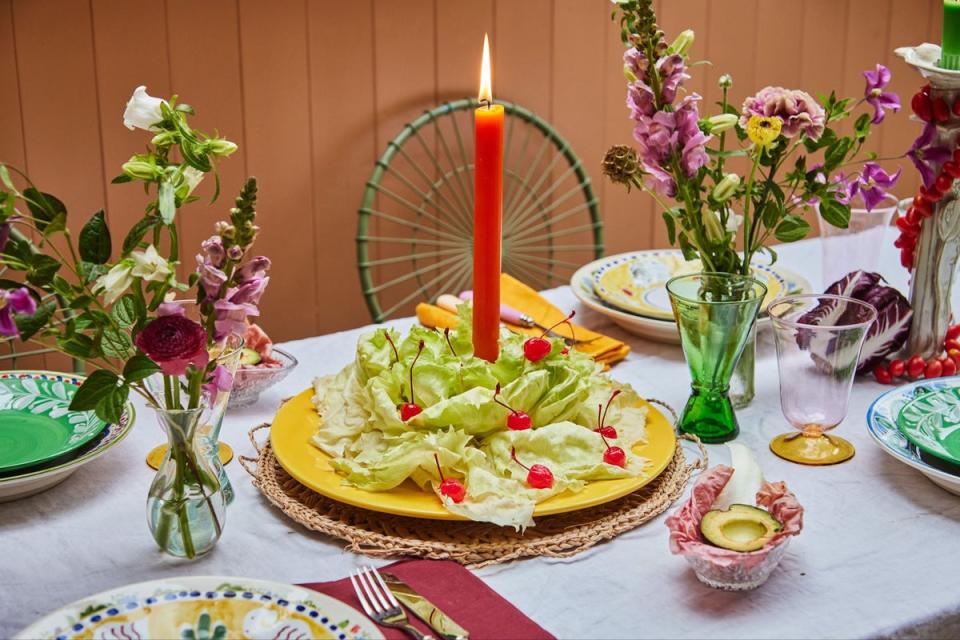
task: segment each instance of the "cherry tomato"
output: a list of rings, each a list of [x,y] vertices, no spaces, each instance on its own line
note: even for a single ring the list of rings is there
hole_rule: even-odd
[[[893,379],[889,369],[882,364],[878,364],[873,370],[873,374],[878,383],[885,384],[891,384]]]
[[[960,339],[960,324],[949,326],[946,332],[946,339],[951,339],[953,340]]]
[[[943,371],[942,364],[939,360],[932,359],[927,363],[924,375],[926,379],[930,379],[940,377]]]
[[[954,359],[950,357],[943,357],[940,361],[942,368],[942,376],[954,376],[957,372],[957,365]]]
[[[952,349],[960,349],[960,340],[948,338],[944,343],[944,347],[948,352]]]
[[[913,356],[906,363],[907,376],[912,380],[916,380],[922,376],[926,368],[926,364],[922,357],[918,356]]]
[[[935,185],[938,191],[945,192],[949,191],[953,183],[953,177],[947,173],[942,173],[936,178]]]
[[[891,375],[896,378],[902,377],[904,375],[906,368],[905,362],[900,359],[896,359],[891,361],[888,367]]]

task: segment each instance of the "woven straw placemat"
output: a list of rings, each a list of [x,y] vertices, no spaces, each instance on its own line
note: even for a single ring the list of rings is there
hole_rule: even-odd
[[[268,441],[260,445],[255,435],[270,426],[266,423],[250,429],[249,438],[258,452],[258,458],[239,456],[239,462],[253,478],[253,484],[278,508],[295,521],[308,528],[345,541],[350,551],[380,558],[418,557],[433,559],[448,559],[475,568],[529,556],[569,557],[642,525],[666,510],[682,493],[693,472],[706,467],[706,451],[697,440],[701,458],[692,464],[686,461],[682,447],[678,445],[670,463],[661,475],[641,489],[620,499],[598,506],[573,512],[536,518],[536,524],[521,534],[510,528],[476,522],[431,520],[390,515],[343,504],[320,495],[297,482],[279,464]]]

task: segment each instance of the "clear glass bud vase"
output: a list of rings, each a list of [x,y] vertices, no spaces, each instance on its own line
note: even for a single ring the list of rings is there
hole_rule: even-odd
[[[730,398],[734,409],[743,409],[750,405],[755,396],[755,371],[757,336],[757,326],[755,322],[751,328],[742,352],[733,371],[730,384]]]
[[[147,507],[148,526],[155,540],[163,551],[178,557],[193,558],[211,550],[221,535],[225,520],[226,498],[215,467],[211,462],[216,458],[215,449],[211,449],[209,439],[200,427],[204,411],[202,407],[197,409],[173,410],[154,408],[159,422],[168,438],[168,451],[148,492]]]

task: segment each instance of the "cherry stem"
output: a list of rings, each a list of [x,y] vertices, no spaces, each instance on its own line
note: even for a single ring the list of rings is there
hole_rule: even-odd
[[[601,417],[601,413],[603,409],[603,405],[598,403],[598,426],[597,433],[599,434],[605,445],[609,450],[610,446],[606,440],[602,432],[603,426]]]
[[[565,323],[570,324],[570,320],[575,316],[575,311],[574,309],[567,317],[551,326],[542,333],[541,338],[545,337],[549,333],[558,326]],[[572,323],[571,326],[571,332],[573,332]]]
[[[437,453],[434,453],[434,457],[435,461],[441,480],[441,482],[445,481],[445,478],[439,461],[439,457]]]
[[[507,409],[514,414],[520,413],[505,403],[497,399],[497,398],[501,391],[501,387],[498,382],[495,389],[495,393],[493,398],[494,402],[503,407]]]
[[[396,346],[389,333],[389,330],[385,329],[384,328],[383,332],[386,339],[392,348],[397,362],[400,362],[399,354]]]
[[[456,351],[453,346],[449,335],[450,331],[449,327],[444,329],[444,336],[449,347],[454,357],[459,357]]]
[[[421,339],[418,346],[418,351],[410,367],[409,373],[410,383],[410,389],[411,403],[416,405],[414,390],[414,384],[413,371],[414,367],[424,348],[425,344],[423,340]]]
[[[610,405],[615,398],[621,393],[621,389],[615,389],[612,393],[603,411],[602,416],[600,420],[600,428],[604,428],[603,427],[605,423],[605,418],[607,414],[607,410],[609,409]]]
[[[530,468],[522,463],[517,457],[515,447],[511,447],[511,458],[518,464],[526,470],[530,471]]]

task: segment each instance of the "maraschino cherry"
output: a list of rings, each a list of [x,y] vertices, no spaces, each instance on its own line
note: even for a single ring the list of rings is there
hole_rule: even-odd
[[[497,404],[507,409],[511,412],[507,417],[506,426],[512,430],[525,430],[532,428],[532,421],[529,415],[524,412],[515,410],[511,407],[497,398],[501,390],[499,382],[496,387],[493,399]]]
[[[440,465],[438,454],[434,453],[434,457],[441,480],[439,487],[441,495],[448,497],[455,503],[459,504],[466,498],[466,489],[462,482],[458,479],[453,477],[445,478]]]
[[[594,431],[599,433],[606,438],[616,439],[618,436],[616,429],[612,426],[605,426],[605,417],[610,405],[615,398],[621,393],[621,389],[615,389],[612,393],[605,407],[598,405],[598,427]]]
[[[416,404],[415,398],[413,369],[424,348],[425,344],[423,340],[420,340],[417,353],[413,361],[410,366],[409,374],[410,380],[410,402],[403,403],[400,407],[400,413],[402,421],[406,422],[423,411],[422,407]]]
[[[556,327],[564,323],[568,323],[575,316],[575,311],[571,311],[571,313],[564,319],[556,323],[544,331],[540,337],[535,337],[527,339],[524,343],[524,354],[527,360],[534,363],[543,359],[549,355],[552,350],[552,343],[544,337]]]
[[[554,477],[549,468],[544,465],[539,464],[535,464],[529,467],[520,462],[517,457],[515,447],[511,447],[511,457],[515,462],[528,471],[526,482],[531,488],[542,489],[551,488],[554,483]]]
[[[607,441],[602,430],[597,430],[607,448],[606,449],[603,456],[603,461],[608,464],[625,468],[626,460],[626,456],[624,450],[617,446],[611,446]]]

